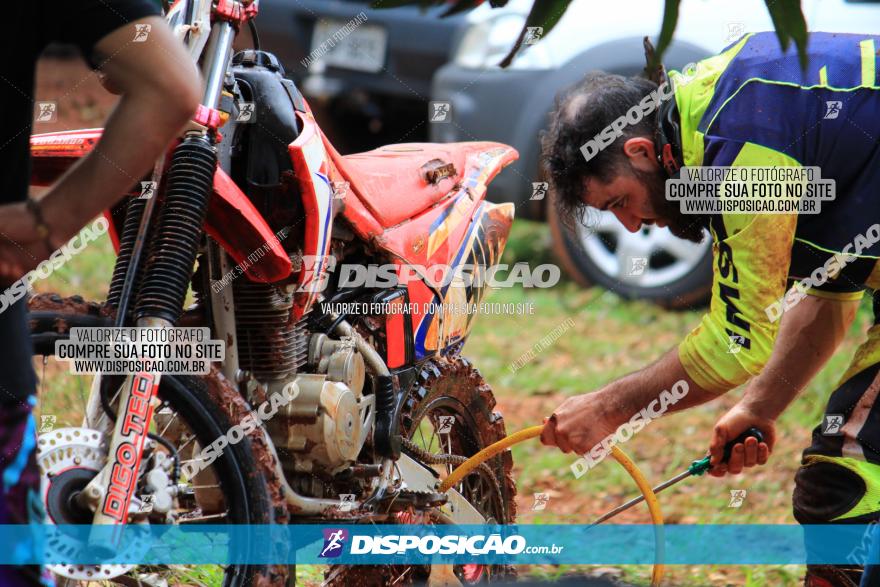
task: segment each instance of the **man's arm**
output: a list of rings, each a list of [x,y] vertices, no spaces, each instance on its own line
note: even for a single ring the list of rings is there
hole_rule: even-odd
[[[108,120],[101,139],[93,151],[74,166],[52,186],[40,201],[43,217],[50,230],[49,240],[56,248],[69,239],[86,223],[129,191],[152,167],[155,161],[191,117],[201,98],[201,84],[199,72],[182,46],[173,36],[165,21],[158,17],[148,17],[123,26],[100,40],[95,47],[96,54],[104,57],[101,69],[110,84],[123,95]],[[13,243],[0,246],[0,277],[20,276],[50,254],[37,234],[35,220],[22,203],[0,207],[0,229]],[[135,23],[150,24],[151,29],[146,42],[132,43]]]
[[[83,224],[114,203],[149,171],[156,160],[193,114],[201,98],[201,84],[199,72],[184,48],[174,37],[162,18],[150,17],[136,22],[152,25],[146,42],[131,43],[135,22],[125,26],[109,34],[95,45],[96,53],[104,58],[101,69],[111,84],[122,93],[121,99],[109,118],[101,138],[94,151],[57,182],[41,202],[46,223],[56,233],[54,242],[65,241],[76,233]]]
[[[700,387],[686,372],[681,363],[677,349],[672,349],[657,361],[645,368],[625,376],[592,393],[576,396],[568,399],[554,411],[553,415],[545,426],[541,439],[543,444],[557,446],[564,452],[585,453],[659,397],[661,392],[670,390],[677,382],[684,381],[687,385],[687,394],[677,402],[669,405],[669,411],[677,411],[707,402],[719,396]],[[590,414],[590,422],[584,422],[583,414]]]
[[[743,468],[765,463],[775,443],[775,421],[806,385],[824,365],[842,341],[855,316],[860,301],[843,301],[807,295],[795,306],[783,314],[775,346],[768,362],[761,373],[750,381],[740,402],[716,423],[710,449],[714,476],[722,476],[728,472],[735,474],[741,472]],[[717,466],[722,458],[724,444],[750,427],[756,427],[764,433],[765,443],[763,447],[750,440],[744,446],[737,445],[728,464]]]

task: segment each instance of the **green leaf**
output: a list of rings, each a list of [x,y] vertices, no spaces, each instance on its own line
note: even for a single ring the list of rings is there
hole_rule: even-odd
[[[787,49],[790,39],[785,24],[785,10],[780,0],[764,0],[772,21],[781,46],[783,50]]]
[[[764,0],[782,49],[787,50],[790,42],[794,40],[802,68],[806,68],[808,59],[807,50],[808,35],[806,22],[801,9],[801,0]],[[569,6],[572,0],[533,0],[533,4],[524,26],[511,50],[499,65],[504,68],[509,65],[522,46],[528,27],[542,27],[544,35],[548,34],[558,22]],[[662,58],[672,41],[677,24],[681,0],[664,0],[664,14],[655,54],[649,66],[649,70],[662,64]],[[373,0],[371,4],[372,8],[390,8],[418,4],[423,8],[448,4],[452,6],[441,16],[447,16],[475,8],[485,0]],[[495,8],[507,5],[508,0],[488,0],[490,6]]]
[[[784,51],[788,48],[790,41],[794,40],[796,46],[801,67],[805,69],[807,65],[808,57],[806,49],[807,45],[808,35],[806,22],[801,9],[800,0],[764,0],[769,12],[781,46]]]
[[[680,0],[665,0],[664,14],[657,46],[652,60],[649,65],[649,69],[654,69],[661,64],[663,55],[671,43],[678,20]]]
[[[800,0],[777,0],[783,7],[784,12],[785,26],[788,34],[794,41],[798,51],[799,59],[802,69],[806,69],[808,60],[807,49],[808,36],[807,25],[800,4]]]
[[[542,35],[547,35],[555,26],[565,12],[572,0],[536,0],[530,12],[514,46],[508,54],[499,64],[502,68],[507,67],[511,62],[521,47],[527,31],[528,27],[543,27]]]

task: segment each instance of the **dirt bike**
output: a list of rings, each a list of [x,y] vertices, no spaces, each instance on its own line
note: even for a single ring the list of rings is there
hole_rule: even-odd
[[[117,257],[105,303],[41,294],[30,298],[32,341],[43,368],[72,327],[209,327],[212,337],[225,342],[225,358],[203,377],[150,373],[93,376],[81,425],[44,432],[39,439],[43,505],[52,524],[292,524],[342,520],[349,523],[511,523],[515,514],[510,452],[494,457],[445,495],[436,492],[440,475],[506,434],[490,388],[461,352],[475,315],[446,312],[444,304],[478,304],[486,292],[484,286],[457,287],[417,269],[415,278],[389,287],[343,287],[333,264],[393,265],[399,273],[438,264],[494,267],[504,248],[513,218],[513,205],[484,202],[488,182],[518,155],[508,146],[490,142],[394,145],[342,157],[319,129],[310,107],[274,56],[260,49],[255,23],[259,0],[179,0],[166,10],[166,19],[202,70],[205,97],[191,124],[143,183],[105,215]],[[331,586],[406,584],[453,573],[464,583],[486,582],[511,573],[507,567],[470,564],[451,567],[402,566],[330,567],[326,579]],[[98,143],[101,129],[35,134],[31,140],[33,186],[47,186]],[[163,566],[53,564],[60,583],[174,584],[176,570]],[[225,448],[210,465],[186,474],[188,464],[269,396],[294,383],[299,394],[270,419]],[[221,568],[207,581],[225,585],[282,584],[291,577],[286,566],[233,564]],[[138,392],[150,400],[142,430],[126,429]],[[232,42],[243,26],[250,26],[255,48],[233,54]],[[332,311],[344,302],[383,311],[348,314]],[[136,480],[119,487],[119,472]]]

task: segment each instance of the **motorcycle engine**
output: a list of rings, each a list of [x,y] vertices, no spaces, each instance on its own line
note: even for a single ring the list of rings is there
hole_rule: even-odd
[[[270,384],[269,393],[277,392],[293,381],[299,390],[297,397],[281,408],[276,416],[266,423],[274,443],[288,452],[294,458],[285,460],[284,467],[287,472],[332,475],[350,466],[356,460],[372,426],[374,397],[363,395],[365,380],[365,362],[350,339],[334,340],[323,334],[313,334],[309,341],[308,365],[314,369],[315,373],[300,373],[291,379]]]

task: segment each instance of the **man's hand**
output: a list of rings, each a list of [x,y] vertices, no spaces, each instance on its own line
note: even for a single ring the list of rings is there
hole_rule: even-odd
[[[38,237],[34,219],[23,203],[0,205],[0,287],[7,287],[28,272],[33,269],[52,252],[47,250],[44,240]]]
[[[725,414],[715,425],[710,450],[712,468],[710,474],[717,477],[723,477],[726,473],[739,474],[745,468],[766,464],[775,443],[775,421],[762,415],[752,408],[740,402]],[[751,427],[757,428],[763,433],[764,441],[759,443],[756,438],[748,438],[745,443],[737,443],[733,448],[729,461],[725,464],[721,464],[725,445]]]
[[[545,423],[541,438],[543,444],[558,447],[564,452],[587,453],[620,426],[660,397],[661,393],[682,382],[686,383],[687,395],[667,407],[668,411],[677,411],[712,400],[717,396],[701,388],[687,375],[679,359],[677,349],[672,349],[656,362],[641,370],[630,374],[607,385],[598,391],[569,398],[555,410],[553,414]]]
[[[619,423],[617,416],[606,411],[600,391],[569,398],[555,410],[552,416],[546,420],[541,437],[542,444],[559,448],[565,453],[574,452],[578,454],[584,454],[608,435],[614,433]]]
[[[859,305],[859,300],[843,301],[809,295],[783,314],[771,357],[761,373],[748,384],[740,402],[718,421],[715,427],[711,451],[713,468],[710,474],[720,477],[727,473],[740,473],[743,468],[766,463],[775,441],[775,421],[825,363],[839,345],[853,321]],[[752,440],[734,449],[729,464],[719,466],[724,444],[744,431],[752,425],[765,433],[765,443],[759,444]]]

